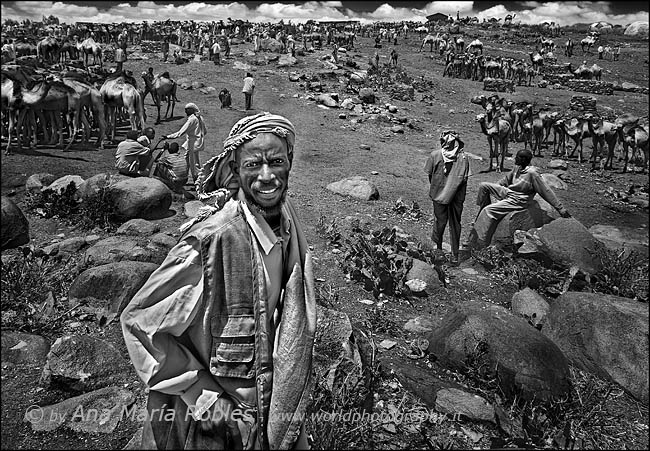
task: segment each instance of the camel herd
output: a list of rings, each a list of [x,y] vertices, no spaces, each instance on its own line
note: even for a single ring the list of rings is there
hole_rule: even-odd
[[[628,161],[636,161],[638,152],[643,158],[644,171],[648,165],[648,133],[650,129],[647,122],[643,123],[639,117],[627,113],[610,120],[591,113],[579,115],[545,110],[533,111],[533,105],[527,102],[516,103],[494,94],[488,97],[482,95],[473,97],[470,102],[484,107],[485,112],[475,116],[482,132],[487,138],[490,154],[489,171],[493,170],[492,161],[496,159],[496,171],[504,171],[503,161],[507,153],[509,142],[524,141],[524,148],[530,147],[534,155],[541,156],[542,146],[548,148],[549,137],[553,132],[553,147],[552,156],[563,156],[568,159],[573,157],[578,149],[578,161],[583,162],[583,139],[592,138],[592,153],[589,159],[594,169],[599,162],[603,169],[613,169],[613,161],[618,144],[622,146],[623,172],[627,172]],[[570,153],[565,143],[570,140],[575,144]],[[605,144],[608,150],[605,154]],[[628,157],[631,149],[631,158]]]
[[[147,78],[144,87],[139,87],[135,78],[127,71],[110,74],[96,66],[89,66],[97,72],[56,64],[46,68],[17,64],[2,64],[2,96],[3,136],[8,136],[5,154],[10,154],[14,139],[19,149],[26,143],[31,148],[38,144],[59,145],[66,152],[75,141],[79,133],[83,131],[81,142],[87,144],[94,129],[98,132],[96,146],[103,150],[105,137],[115,141],[118,117],[123,116],[128,118],[131,129],[143,129],[146,121],[144,98],[149,92],[158,108],[158,123],[160,119],[160,101],[167,99],[169,112],[169,102],[175,102],[176,84],[166,73],[154,76],[150,82]],[[68,135],[68,143],[64,142],[65,131]]]
[[[103,65],[103,49],[102,45],[96,42],[92,37],[79,41],[76,36],[71,40],[67,38],[63,40],[52,36],[48,36],[43,38],[34,45],[27,42],[16,42],[11,45],[7,44],[2,47],[2,64],[8,63],[22,56],[36,55],[38,61],[45,64],[50,64],[63,63],[76,60],[83,56],[84,66],[88,68],[91,55],[93,57],[92,65],[99,64],[101,68]]]

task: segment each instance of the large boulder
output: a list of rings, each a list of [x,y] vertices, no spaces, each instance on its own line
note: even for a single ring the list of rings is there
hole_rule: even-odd
[[[50,343],[42,336],[25,333],[9,331],[3,331],[1,338],[1,358],[2,364],[8,363],[19,364],[27,364],[42,365],[46,358],[50,348]]]
[[[126,219],[138,218],[151,219],[158,219],[168,215],[169,208],[172,202],[172,193],[164,183],[156,179],[147,177],[138,177],[120,181],[109,187],[109,189],[117,214]]]
[[[624,32],[625,35],[631,36],[635,36],[648,37],[649,33],[649,21],[636,21],[627,26]]]
[[[97,194],[102,189],[121,181],[130,179],[130,177],[121,174],[101,173],[93,176],[83,182],[78,188],[78,194],[82,201],[88,200]]]
[[[138,241],[116,236],[112,236],[99,241],[85,251],[82,263],[87,266],[96,266],[126,260],[145,262],[162,263],[167,253],[165,249],[161,246],[153,245],[143,247]]]
[[[554,208],[537,194],[529,204],[527,209],[510,213],[503,218],[498,225],[492,239],[492,243],[496,244],[498,243],[508,245],[512,243],[513,237],[516,230],[522,230],[526,231],[531,229],[540,227],[551,222],[560,216]]]
[[[104,388],[67,399],[59,403],[50,406],[30,408],[25,414],[24,421],[31,423],[32,431],[43,432],[50,432],[64,426],[76,432],[89,433],[112,433],[121,419],[128,415],[129,411],[128,407],[134,403],[135,398],[131,392],[118,386]]]
[[[362,200],[374,200],[379,199],[379,191],[375,185],[364,177],[360,176],[353,176],[327,185],[328,190],[340,195],[353,197]]]
[[[630,227],[596,224],[588,229],[591,234],[608,248],[612,250],[616,250],[625,249],[626,252],[633,250],[643,255],[648,256],[649,252],[649,245],[648,232],[647,228],[641,229]]]
[[[282,48],[282,45],[278,40],[271,38],[260,39],[260,49],[263,50],[274,52],[280,52]]]
[[[376,99],[375,94],[373,90],[369,88],[361,88],[359,92],[359,98],[362,102],[371,104],[375,103]]]
[[[429,342],[429,352],[439,360],[441,364],[462,370],[473,368],[486,378],[496,378],[503,393],[511,395],[518,394],[525,399],[535,398],[544,400],[568,394],[570,388],[568,362],[558,347],[540,332],[528,324],[524,319],[514,315],[505,308],[487,302],[469,301],[459,305],[448,313],[433,332],[427,335]]]
[[[70,183],[75,183],[76,192],[84,181],[84,179],[77,175],[66,175],[56,180],[42,190],[49,190],[53,191],[58,194],[60,194],[67,189]]]
[[[648,405],[649,343],[648,333],[649,327],[649,308],[648,304],[621,297],[596,293],[568,292],[558,297],[551,307],[542,332],[556,343],[572,363],[582,369],[616,382],[632,395]]]
[[[29,232],[29,222],[21,210],[11,199],[6,196],[1,196],[1,218],[0,231],[1,249],[3,250],[15,248],[26,244],[30,241]]]
[[[68,297],[71,302],[85,300],[97,306],[107,307],[110,312],[120,314],[135,294],[144,284],[154,270],[158,268],[158,264],[132,261],[120,261],[90,268],[80,274],[74,281],[69,290]]]
[[[47,361],[42,372],[41,381],[48,385],[55,385],[73,391],[91,391],[117,383],[121,383],[124,377],[124,372],[128,370],[130,363],[124,359],[118,349],[108,342],[88,335],[71,335],[58,338],[52,346],[47,357]]]
[[[54,182],[58,178],[52,174],[48,173],[36,173],[27,178],[25,184],[25,188],[28,194],[37,194],[41,192],[44,187],[48,186]]]

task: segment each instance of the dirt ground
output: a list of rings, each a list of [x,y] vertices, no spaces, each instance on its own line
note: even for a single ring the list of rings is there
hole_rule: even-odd
[[[348,216],[360,216],[368,220],[373,228],[398,226],[424,243],[429,241],[432,212],[424,166],[428,154],[437,144],[440,131],[450,128],[460,132],[467,150],[485,159],[474,163],[462,220],[464,238],[478,210],[474,202],[479,182],[500,179],[501,174],[487,172],[488,152],[486,140],[474,118],[483,108],[469,102],[471,97],[483,93],[481,82],[441,77],[445,61],[430,51],[419,52],[420,40],[414,35],[394,46],[385,42],[380,50],[381,64],[387,63],[390,50],[395,47],[399,53],[399,64],[413,78],[431,80],[435,90],[417,94],[414,102],[391,100],[385,92],[378,92],[378,104],[390,103],[398,107],[397,117],[407,117],[414,128],[405,127],[405,134],[393,134],[390,124],[370,121],[352,125],[353,114],[339,120],[340,109],[319,109],[297,82],[289,82],[289,72],[314,73],[323,70],[320,60],[328,51],[324,50],[298,57],[299,63],[293,68],[276,68],[274,64],[250,67],[256,81],[253,111],[269,111],[287,116],[295,125],[298,133],[290,183],[290,196],[298,209],[315,256],[315,274],[320,296],[353,319],[362,317],[370,307],[357,301],[373,296],[346,279],[338,263],[341,257],[316,230],[320,219],[341,221]],[[179,90],[174,117],[155,126],[157,137],[177,131],[183,123],[183,104],[194,101],[202,111],[208,131],[202,162],[221,152],[221,144],[233,123],[246,115],[241,87],[245,71],[233,69],[233,63],[273,56],[265,52],[254,58],[242,55],[253,46],[247,43],[232,47],[232,57],[219,67],[207,61],[180,65],[164,63],[156,59],[126,62],[125,67],[137,75],[151,66],[156,74],[168,70],[174,79],[188,78],[218,89],[214,95],[205,95],[195,90]],[[62,430],[52,433],[33,433],[22,417],[29,404],[49,405],[69,395],[38,387],[41,367],[2,367],[2,448],[39,448],[110,449],[124,447],[138,426],[124,421],[111,436],[80,435]],[[615,201],[601,193],[610,186],[622,192],[632,185],[648,186],[648,174],[621,173],[622,162],[615,161],[616,171],[591,172],[589,163],[569,162],[569,173],[574,182],[567,191],[555,191],[572,214],[587,227],[598,224],[634,227],[648,231],[648,210]],[[2,158],[1,190],[22,205],[25,178],[34,173],[48,172],[58,176],[77,174],[85,179],[101,172],[114,172],[114,144],[101,151],[73,146],[71,153],[43,146]],[[415,302],[391,301],[386,308],[398,325],[419,314],[439,318],[458,302],[469,299],[482,299],[506,305],[517,287],[505,286],[489,277],[472,282],[459,278],[452,270],[450,286],[444,295],[424,297]],[[648,42],[616,36],[617,42],[624,41],[620,61],[597,60],[597,55],[582,56],[579,46],[570,60],[558,52],[558,63],[570,61],[575,68],[584,60],[604,67],[603,80],[648,85]],[[366,176],[379,187],[380,200],[364,202],[341,197],[326,190],[326,184],[354,175]],[[534,87],[518,87],[515,94],[500,94],[515,101],[524,100],[559,111],[567,110],[571,96],[588,94]],[[595,95],[599,110],[608,106],[618,114],[626,112],[648,116],[648,95],[617,91],[611,96]],[[89,233],[29,214],[32,244],[45,245],[62,232],[66,238]],[[525,57],[532,47],[482,37],[486,54]],[[617,443],[629,447],[647,448],[647,410],[629,419],[629,424],[640,422],[646,427],[631,431]],[[349,54],[364,70],[374,51],[372,39],[362,38]],[[408,205],[417,202],[425,213],[419,221],[396,215],[392,209],[399,197]],[[411,440],[400,436],[375,445],[379,448],[409,446],[426,449],[430,445],[420,437]],[[172,231],[185,221],[179,199],[171,206],[178,214],[160,221],[162,230]],[[127,355],[116,323],[101,331]],[[216,93],[225,86],[233,95],[233,109],[221,109]],[[142,398],[142,386],[133,371],[123,381]],[[342,100],[348,96],[337,80],[327,80],[328,92],[338,92]],[[156,113],[150,97],[146,97],[147,125],[153,125]],[[455,441],[455,446],[490,448],[489,440],[476,443]],[[535,158],[532,164],[545,169],[551,150],[544,150],[544,158]],[[415,337],[408,333],[398,339],[400,349]],[[509,145],[511,154],[524,147],[522,142]],[[584,140],[586,158],[591,152],[591,140]],[[432,101],[421,101],[423,93],[432,97]],[[512,154],[506,161],[507,169],[513,164]],[[568,36],[555,39],[561,46]],[[618,415],[633,415],[621,408]],[[584,36],[571,36],[577,43]],[[395,338],[387,334],[375,339]]]

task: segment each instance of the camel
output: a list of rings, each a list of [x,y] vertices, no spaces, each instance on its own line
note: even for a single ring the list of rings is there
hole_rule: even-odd
[[[176,102],[176,82],[171,79],[167,71],[160,75],[156,75],[152,81],[146,76],[146,72],[143,73],[143,78],[145,82],[145,90],[143,95],[143,99],[146,97],[147,93],[151,92],[154,103],[156,105],[158,114],[157,117],[156,124],[160,124],[160,109],[162,100],[166,98],[167,100],[167,108],[165,116],[165,120],[168,118],[169,110],[171,104],[171,114],[173,118],[174,107]]]
[[[589,53],[593,53],[591,51],[591,47],[597,42],[598,38],[594,36],[587,36],[587,37],[581,40],[581,47],[584,55]]]
[[[648,134],[648,124],[643,125],[635,125],[626,132],[623,142],[624,154],[624,164],[623,173],[627,172],[628,156],[628,149],[632,147],[632,155],[629,161],[631,161],[634,165],[636,162],[636,154],[637,150],[643,152],[644,163],[643,164],[643,172],[646,172],[648,168],[649,155]]]
[[[93,116],[97,123],[99,128],[99,133],[96,144],[100,149],[104,149],[103,139],[106,134],[106,122],[103,102],[99,90],[88,83],[74,78],[64,77],[61,81],[69,87],[75,90],[80,99],[81,104],[81,108],[87,108],[89,112],[92,112]],[[88,142],[89,134],[84,134],[84,142]],[[82,109],[81,114],[85,114]]]
[[[52,64],[58,62],[60,55],[60,49],[61,45],[55,38],[51,37],[46,37],[37,43],[37,57],[39,61],[46,62]]]
[[[485,73],[487,77],[496,78],[500,78],[502,69],[501,58],[497,56],[496,60],[492,60],[488,55],[485,62]]]
[[[533,68],[538,74],[540,69],[544,62],[544,58],[537,52],[533,53],[534,52],[529,52],[529,56],[532,63]]]
[[[578,158],[578,162],[581,163],[583,159],[583,139],[586,137],[590,137],[587,121],[583,118],[572,118],[567,125],[566,121],[564,124],[566,135],[574,141],[575,145],[570,155],[566,155],[567,158],[572,158],[579,145],[580,148]]]
[[[59,62],[63,63],[67,60],[73,61],[78,58],[78,53],[76,45],[67,40],[61,44],[60,51],[60,55]]]
[[[574,71],[574,75],[579,79],[592,79],[593,75],[593,73],[591,69],[586,65],[586,61],[582,61],[584,62]]]
[[[115,139],[117,108],[125,108],[128,112],[132,131],[144,127],[146,118],[144,108],[143,95],[138,91],[134,78],[122,72],[119,72],[108,78],[100,88],[100,93],[105,106],[106,115],[111,132],[111,140]]]
[[[486,114],[482,113],[476,116],[476,121],[480,124],[482,133],[486,134],[490,150],[490,158],[489,171],[492,171],[492,159],[496,158],[497,167],[496,168],[497,172],[504,172],[504,160],[507,153],[509,138],[511,131],[510,125],[507,121],[496,116],[487,123],[488,119]],[[499,152],[501,156],[500,165],[499,162]]]
[[[599,81],[601,80],[603,68],[594,63],[590,69],[590,70],[594,79]]]
[[[479,39],[475,39],[468,44],[466,52],[469,53],[476,53],[476,50],[480,50],[481,56],[483,53],[483,44]]]
[[[93,57],[93,64],[97,64],[97,58],[99,58],[99,62],[101,67],[103,67],[102,52],[102,48],[100,44],[96,43],[92,37],[84,40],[81,44],[81,50],[83,54],[84,58],[84,66],[88,67],[88,60],[90,55],[94,56]]]
[[[433,52],[433,47],[435,43],[437,48],[437,42],[438,38],[433,36],[432,34],[427,34],[423,40],[419,51],[421,52],[425,45],[428,44],[430,45],[430,52]]]
[[[597,158],[603,154],[605,142],[607,143],[608,149],[607,157],[604,163],[604,169],[612,168],[614,153],[620,131],[622,126],[609,121],[605,121],[602,117],[596,121],[594,116],[590,116],[588,119],[588,128],[593,140],[593,161],[592,168],[595,168]]]
[[[552,128],[553,132],[553,156],[559,156],[560,147],[563,154],[566,154],[566,138],[567,136],[564,122],[565,123],[564,119],[557,119],[553,124]]]

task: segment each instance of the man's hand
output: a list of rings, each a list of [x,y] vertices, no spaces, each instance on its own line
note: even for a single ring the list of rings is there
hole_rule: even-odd
[[[559,212],[562,217],[564,218],[568,218],[572,217],[568,210],[564,209]]]
[[[233,417],[233,412],[235,405],[232,400],[227,397],[222,395],[202,417],[200,423],[201,430],[206,433],[210,433],[219,436],[223,436],[224,440],[229,435],[232,447],[241,449],[241,436],[237,422]]]

